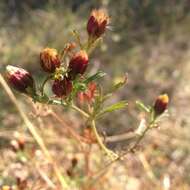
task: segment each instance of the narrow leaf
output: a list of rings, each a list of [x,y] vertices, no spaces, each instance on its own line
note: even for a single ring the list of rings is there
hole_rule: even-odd
[[[136,101],[136,106],[137,104],[138,108],[144,111],[149,113],[150,112],[150,108],[144,105],[145,104],[140,101]]]
[[[110,106],[109,106],[101,111],[99,115],[100,115],[111,112],[125,108],[128,104],[127,101],[123,100],[125,101],[121,101],[114,104]]]
[[[105,76],[107,74],[101,71],[98,71],[97,73],[87,78],[87,79],[83,82],[87,84],[93,81],[101,78]]]

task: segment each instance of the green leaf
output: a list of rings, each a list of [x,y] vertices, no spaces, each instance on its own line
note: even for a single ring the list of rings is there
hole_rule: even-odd
[[[101,108],[102,104],[102,96],[100,95],[95,97],[95,101],[93,105],[94,113],[98,113]]]
[[[75,88],[77,92],[80,91],[85,91],[87,88],[85,83],[76,83],[75,86]]]
[[[79,92],[84,92],[87,88],[86,84],[85,83],[77,82],[79,81],[74,81],[73,84],[73,88],[72,92],[69,97],[69,101],[73,100],[73,99],[77,94]]]
[[[145,105],[144,104],[144,103],[140,101],[136,101],[136,106],[137,104],[138,108],[144,111],[149,113],[150,112],[150,108]]]
[[[121,101],[114,104],[105,108],[101,111],[99,115],[100,115],[111,112],[125,108],[128,104],[126,100],[122,101]]]
[[[93,81],[101,78],[105,76],[107,74],[101,71],[98,71],[97,73],[89,77],[85,80],[84,81],[85,84],[87,84]]]

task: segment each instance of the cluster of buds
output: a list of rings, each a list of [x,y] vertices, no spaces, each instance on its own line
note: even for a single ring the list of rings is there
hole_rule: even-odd
[[[68,43],[67,46],[64,50],[64,55],[67,54],[70,60],[69,61],[66,68],[63,66],[65,62],[62,62],[62,54],[59,54],[57,50],[52,48],[44,48],[40,53],[40,64],[43,71],[50,75],[49,79],[53,80],[52,91],[56,96],[60,98],[64,98],[70,95],[73,89],[73,81],[77,79],[78,76],[84,75],[85,72],[88,66],[89,60],[87,52],[91,45],[93,45],[91,40],[90,46],[88,43],[88,47],[81,48],[79,51],[73,52],[76,46],[73,46],[73,43]],[[33,78],[31,74],[27,71],[21,68],[8,65],[6,69],[7,69],[7,78],[10,85],[18,91],[26,94],[33,97],[38,95],[37,91],[35,87],[36,86]],[[87,25],[87,32],[90,39],[93,39],[93,43],[104,34],[107,26],[109,22],[109,18],[104,10],[93,10],[88,20]],[[89,39],[88,41],[89,44]]]
[[[49,48],[45,48],[40,54],[40,60],[41,66],[44,71],[52,74],[52,79],[54,79],[53,83],[52,88],[53,93],[58,97],[62,97],[67,96],[71,93],[72,89],[72,81],[79,75],[83,75],[85,72],[87,68],[88,64],[88,56],[86,52],[84,50],[74,53],[70,60],[69,65],[67,69],[67,71],[65,75],[55,79],[54,78],[61,67],[61,60],[58,55],[57,50]],[[10,85],[18,91],[29,95],[33,95],[37,93],[36,92],[34,80],[31,74],[27,71],[21,68],[10,65],[6,67],[7,73],[6,77]]]

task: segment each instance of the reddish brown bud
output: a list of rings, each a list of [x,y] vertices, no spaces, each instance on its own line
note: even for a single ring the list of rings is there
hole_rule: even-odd
[[[84,51],[80,51],[75,54],[74,55],[71,59],[69,63],[69,78],[73,79],[75,78],[77,74],[84,74],[84,73],[86,70],[88,63],[88,56],[86,52]]]
[[[66,96],[70,94],[72,90],[72,83],[69,79],[65,78],[62,80],[55,80],[52,86],[52,90],[54,94],[58,97],[62,97]]]
[[[90,37],[91,36],[97,38],[98,38],[104,33],[109,22],[109,18],[105,11],[101,9],[99,10],[94,10],[92,11],[89,19],[87,25],[87,31]]]
[[[55,72],[56,68],[60,67],[61,63],[61,61],[60,60],[56,49],[46,48],[42,50],[40,54],[40,60],[41,66],[45,72],[47,72],[51,73]]]
[[[169,102],[169,98],[167,94],[163,94],[163,95],[158,96],[155,102],[154,107],[153,106],[156,115],[161,115],[167,108]]]
[[[27,71],[21,68],[16,67],[9,65],[6,67],[7,73],[7,75],[6,76],[9,84],[14,88],[19,91],[23,93],[32,94],[30,93],[35,93],[35,86],[33,78],[31,74]]]

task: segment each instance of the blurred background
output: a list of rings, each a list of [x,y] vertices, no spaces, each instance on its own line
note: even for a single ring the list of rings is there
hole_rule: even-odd
[[[159,94],[167,92],[171,100],[169,107],[169,116],[161,122],[159,129],[149,133],[143,142],[139,156],[129,155],[126,163],[118,163],[115,169],[105,181],[97,184],[96,189],[110,189],[133,190],[147,189],[178,190],[190,190],[190,184],[190,99],[190,4],[190,0],[88,0],[0,0],[0,72],[4,74],[5,66],[9,64],[22,67],[34,73],[36,80],[41,81],[43,77],[39,62],[39,52],[45,47],[49,46],[61,51],[66,43],[73,40],[72,32],[73,28],[79,31],[83,40],[87,35],[85,30],[88,17],[93,8],[106,8],[112,20],[103,42],[92,55],[90,70],[94,71],[100,69],[109,74],[101,82],[107,90],[112,83],[128,72],[129,81],[126,87],[113,96],[113,101],[126,99],[130,101],[128,109],[113,113],[99,122],[99,131],[109,136],[133,131],[139,124],[139,112],[135,107],[135,100],[141,100],[150,106]],[[25,128],[23,123],[16,110],[2,88],[0,87],[0,179],[0,184],[15,184],[15,172],[26,172],[29,179],[37,182],[36,186],[45,183],[26,160],[21,164],[17,157],[9,150],[10,140],[20,133],[27,139],[29,150],[36,146]],[[60,152],[69,142],[61,136],[61,126],[50,116],[43,115],[46,108],[36,105],[32,105],[31,101],[16,93],[19,103],[35,124],[42,131],[42,136],[46,138],[49,149],[56,155],[59,151],[58,163],[62,163],[65,158]],[[75,124],[82,123],[76,114],[58,108],[54,108],[63,119],[67,118]],[[123,141],[109,145],[117,151],[125,148],[128,142]],[[41,158],[40,156],[33,160],[39,168]],[[68,147],[68,152],[75,152]],[[44,171],[49,170],[44,165]],[[44,189],[51,189],[44,185]]]

